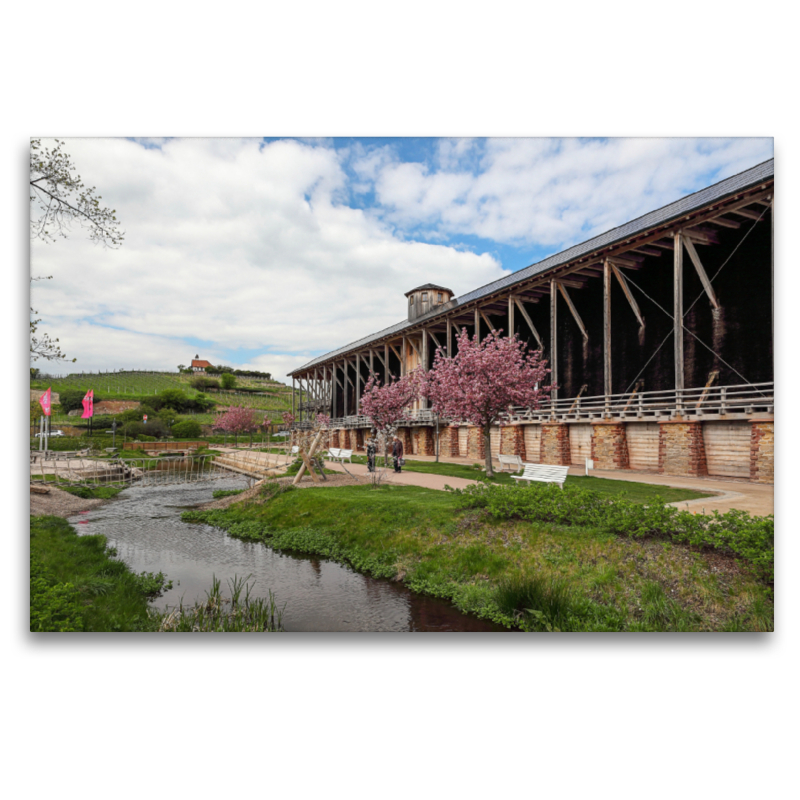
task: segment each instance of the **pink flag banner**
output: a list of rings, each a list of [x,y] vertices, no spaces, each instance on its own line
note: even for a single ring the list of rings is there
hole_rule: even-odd
[[[47,388],[49,389],[39,398],[39,402],[43,410],[45,416],[51,416],[51,388]]]
[[[93,417],[93,390],[89,390],[86,395],[83,399],[82,402],[84,410],[81,416],[82,419],[87,419]]]

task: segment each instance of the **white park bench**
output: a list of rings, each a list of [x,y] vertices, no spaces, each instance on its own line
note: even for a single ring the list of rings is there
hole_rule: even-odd
[[[498,457],[501,471],[505,471],[507,467],[511,471],[520,472],[525,465],[519,455],[512,455],[500,454]]]
[[[335,461],[339,461],[343,463],[344,459],[347,459],[352,464],[352,459],[353,449],[329,448],[327,456],[328,460]]]
[[[569,466],[564,466],[537,464],[525,464],[523,474],[519,476],[512,474],[512,479],[519,480],[552,483],[557,483],[563,490],[563,484],[568,474]]]

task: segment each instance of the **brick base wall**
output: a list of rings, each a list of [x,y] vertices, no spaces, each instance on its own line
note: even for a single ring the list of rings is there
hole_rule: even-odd
[[[355,429],[355,435],[354,450],[364,450],[364,439],[365,429]]]
[[[555,465],[571,465],[571,456],[569,438],[569,426],[565,424],[543,424],[541,434],[541,463]]]
[[[519,455],[525,462],[525,449],[523,429],[522,426],[514,425],[501,427],[500,453],[506,455]]]
[[[485,444],[481,428],[470,426],[468,429],[468,437],[467,454],[468,458],[483,462],[485,459]]]
[[[435,428],[428,426],[418,428],[418,452],[420,455],[435,456]]]
[[[351,429],[342,429],[341,432],[340,439],[341,445],[339,446],[343,449],[353,449],[351,442]]]
[[[596,469],[629,469],[629,458],[625,424],[613,424],[593,424],[592,429],[591,456]]]
[[[334,429],[331,433],[331,447],[336,448],[340,448],[340,429]]]
[[[659,472],[664,474],[680,476],[700,477],[708,475],[704,441],[702,431],[702,423],[696,422],[661,422],[659,430]]]
[[[767,483],[774,484],[774,421],[752,421],[751,433],[750,481]]]
[[[440,455],[444,457],[459,457],[458,427],[454,426],[448,426],[440,429],[440,437],[439,441]]]

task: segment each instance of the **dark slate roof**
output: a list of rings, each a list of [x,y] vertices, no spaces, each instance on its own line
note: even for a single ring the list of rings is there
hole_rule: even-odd
[[[427,290],[440,290],[448,293],[451,295],[453,294],[452,290],[442,286],[429,283],[415,288],[405,293],[406,297],[418,291]]]
[[[609,231],[470,292],[435,308],[411,322],[405,320],[316,358],[289,374],[290,376],[328,360],[361,348],[372,342],[417,326],[421,321],[438,316],[448,311],[524,281],[590,253],[664,224],[763,182],[774,178],[774,158],[626,223]],[[429,284],[418,288],[423,289],[433,286]]]

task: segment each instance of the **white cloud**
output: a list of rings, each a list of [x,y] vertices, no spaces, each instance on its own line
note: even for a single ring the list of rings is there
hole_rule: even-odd
[[[240,348],[265,354],[250,357],[249,365],[282,375],[314,356],[401,320],[407,312],[403,292],[425,281],[443,282],[459,294],[506,274],[494,258],[443,246],[403,240],[370,215],[342,203],[348,187],[340,156],[331,147],[281,140],[261,146],[254,140],[218,139],[159,140],[157,149],[120,139],[70,139],[65,144],[87,186],[97,186],[104,202],[114,208],[127,234],[122,248],[113,251],[91,244],[79,229],[55,244],[31,243],[31,274],[52,274],[55,278],[32,286],[32,302],[43,318],[42,328],[60,339],[65,353],[80,360],[69,368],[92,370],[124,367],[171,368],[190,359],[198,349],[195,339],[215,343],[200,354],[213,362],[237,363],[231,353]]]
[[[772,156],[772,139],[691,139],[667,138],[592,140],[525,139],[492,139],[479,144],[474,140],[448,140],[438,143],[438,169],[422,163],[386,162],[376,171],[375,186],[383,218],[401,230],[427,226],[438,234],[472,235],[504,243],[537,245],[561,249],[670,202],[690,192],[734,174]]]

